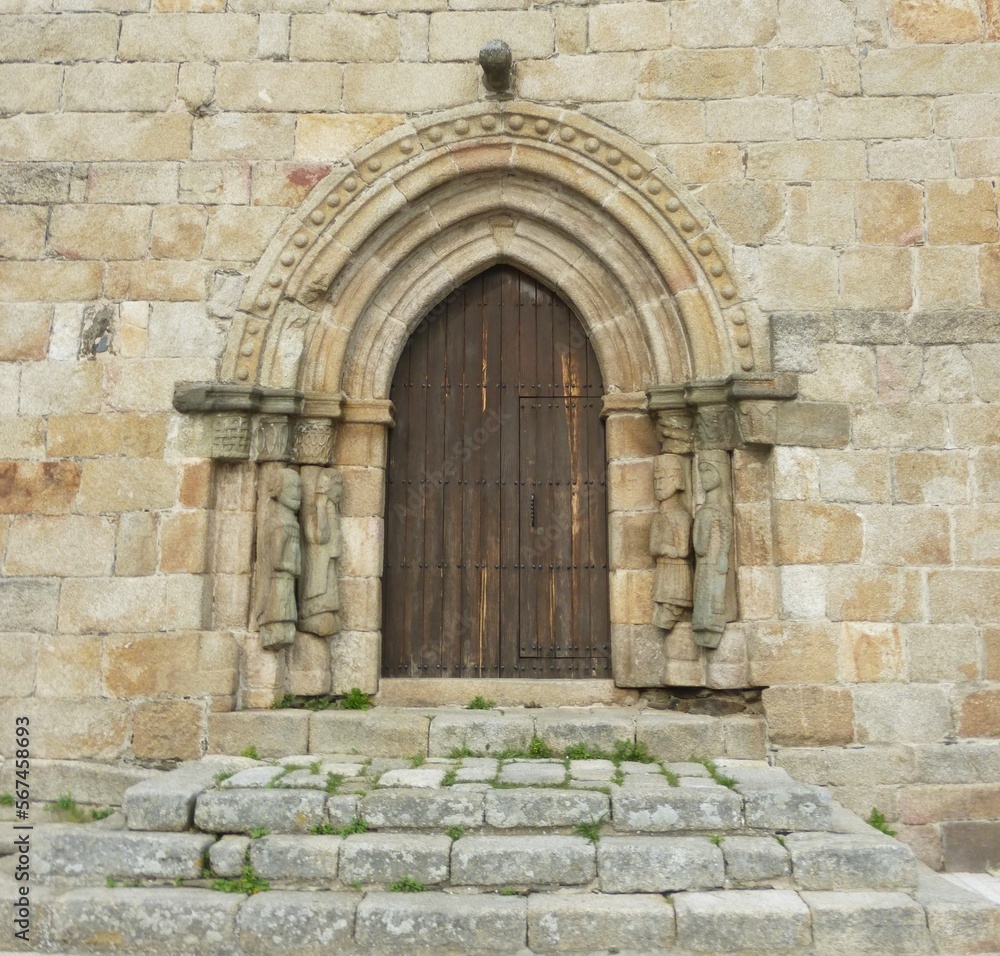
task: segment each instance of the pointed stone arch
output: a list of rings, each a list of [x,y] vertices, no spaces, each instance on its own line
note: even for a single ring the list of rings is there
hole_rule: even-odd
[[[655,385],[768,371],[769,353],[765,324],[742,293],[726,240],[694,197],[647,153],[603,125],[574,113],[522,102],[492,102],[428,116],[400,126],[363,149],[321,181],[273,239],[249,281],[226,350],[222,377],[230,382],[344,395],[353,400],[385,399],[396,359],[412,328],[449,291],[491,264],[507,261],[542,278],[576,308],[599,354],[609,392],[637,393]]]

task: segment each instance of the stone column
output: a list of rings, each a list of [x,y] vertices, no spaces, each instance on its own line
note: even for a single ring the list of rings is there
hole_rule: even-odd
[[[333,461],[344,482],[341,506],[342,551],[339,576],[341,597],[340,630],[329,642],[332,694],[343,694],[355,686],[368,693],[377,692],[381,663],[382,595],[381,580],[383,565],[386,454],[389,428],[393,425],[392,404],[388,399],[345,399],[343,403],[343,416],[336,429]]]

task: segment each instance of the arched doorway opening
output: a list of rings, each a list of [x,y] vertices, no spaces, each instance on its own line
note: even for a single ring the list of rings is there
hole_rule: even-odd
[[[604,678],[611,675],[608,594],[606,458],[601,406],[604,386],[596,356],[578,318],[567,303],[540,282],[511,266],[496,266],[472,278],[431,311],[406,342],[390,388],[397,423],[389,436],[383,600],[382,677]]]

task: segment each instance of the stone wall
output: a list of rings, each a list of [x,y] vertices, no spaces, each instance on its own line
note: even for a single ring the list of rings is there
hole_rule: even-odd
[[[215,380],[246,281],[277,232],[319,183],[367,142],[425,113],[486,100],[474,58],[486,38],[504,37],[515,52],[517,97],[602,123],[645,150],[697,200],[727,242],[743,295],[771,324],[773,371],[798,373],[800,403],[822,406],[822,441],[735,452],[740,613],[712,664],[726,685],[761,686],[773,745],[818,783],[837,748],[858,744],[911,755],[954,737],[1000,737],[1000,387],[1000,233],[997,216],[1000,127],[1000,10],[997,0],[686,0],[589,4],[466,0],[165,0],[0,0],[0,643],[2,727],[29,713],[36,757],[148,761],[190,757],[203,751],[209,712],[265,703],[277,679],[274,658],[253,652],[249,627],[256,485],[253,465],[209,462],[201,423],[171,409],[175,382]],[[912,804],[942,780],[915,758],[890,783],[914,789],[906,800],[873,790],[870,803],[917,829],[948,820],[1000,821],[1000,767],[954,778],[955,800]],[[363,426],[344,430],[345,465],[379,470],[381,452]],[[347,623],[379,617],[372,583],[345,589]],[[324,666],[308,648],[289,668],[311,687]],[[911,837],[933,860],[941,833],[922,829]],[[633,568],[648,567],[634,540],[618,540]],[[628,437],[647,456],[648,429]],[[636,494],[652,504],[651,474]]]

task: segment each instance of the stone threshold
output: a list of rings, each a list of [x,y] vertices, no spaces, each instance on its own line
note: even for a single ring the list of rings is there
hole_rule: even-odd
[[[543,708],[499,705],[493,710],[470,710],[457,706],[394,707],[377,706],[367,710],[325,710],[285,709],[215,713],[208,716],[208,753],[278,758],[296,754],[354,753],[371,757],[448,757],[457,747],[486,755],[526,749],[537,736],[554,752],[562,753],[578,743],[611,753],[619,741],[643,743],[657,759],[686,760],[693,754],[762,760],[766,750],[766,728],[763,716],[742,714],[720,717],[647,710],[637,707],[606,706]]]
[[[411,707],[459,705],[464,707],[469,701],[478,696],[494,701],[498,706],[549,707],[583,707],[595,705],[616,706],[638,706],[640,697],[637,690],[616,687],[612,680],[560,680],[449,678],[385,678],[380,681],[375,703],[382,706]]]

